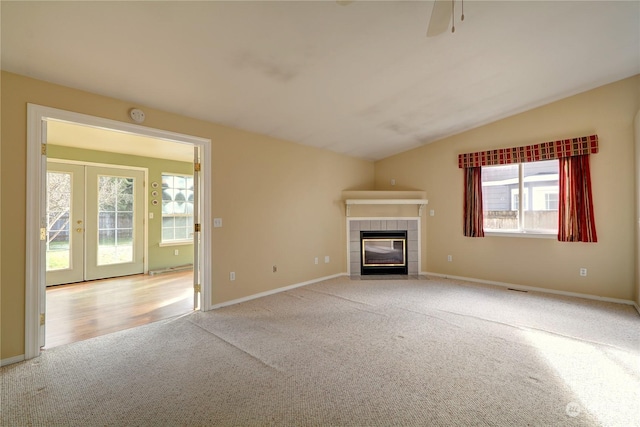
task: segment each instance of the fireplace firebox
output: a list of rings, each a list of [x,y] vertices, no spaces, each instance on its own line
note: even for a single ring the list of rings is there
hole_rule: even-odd
[[[397,230],[382,230],[378,231],[360,231],[361,249],[361,275],[375,275],[402,274],[406,275],[408,271],[407,256],[407,231]]]

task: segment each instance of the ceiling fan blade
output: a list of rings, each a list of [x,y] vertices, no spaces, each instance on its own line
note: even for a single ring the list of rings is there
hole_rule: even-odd
[[[435,0],[433,7],[432,12],[427,31],[427,37],[432,37],[444,33],[448,29],[451,22],[452,14],[452,2],[455,0]]]

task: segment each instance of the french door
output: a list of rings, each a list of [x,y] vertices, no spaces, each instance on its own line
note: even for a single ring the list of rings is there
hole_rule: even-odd
[[[144,273],[144,222],[144,171],[52,162],[47,163],[47,230],[46,253],[46,285],[52,285]]]

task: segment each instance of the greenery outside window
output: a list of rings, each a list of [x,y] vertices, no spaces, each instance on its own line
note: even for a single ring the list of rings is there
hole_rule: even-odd
[[[193,176],[162,173],[162,243],[182,243],[191,242],[193,238],[193,213],[194,193]]]

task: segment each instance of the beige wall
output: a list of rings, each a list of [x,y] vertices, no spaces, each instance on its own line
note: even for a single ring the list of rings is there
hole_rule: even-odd
[[[380,190],[389,189],[390,179],[395,179],[398,186],[425,189],[429,203],[428,209],[435,209],[435,217],[426,216],[426,249],[423,244],[422,271],[458,276],[629,300],[634,299],[635,251],[634,117],[640,106],[640,75],[581,94],[376,162],[375,168],[376,186]],[[459,153],[515,146],[597,133],[600,139],[600,152],[591,158],[593,194],[599,242],[594,244],[580,243],[561,243],[551,239],[501,237],[465,238],[462,233],[463,174],[456,164]],[[588,268],[588,277],[579,277],[580,267]],[[447,255],[453,255],[453,262],[447,262]]]
[[[147,126],[212,139],[213,149],[213,216],[223,218],[223,228],[213,230],[213,252],[210,260],[213,272],[213,305],[218,303],[346,271],[345,217],[342,190],[370,190],[374,185],[377,190],[408,189],[425,190],[429,204],[423,217],[422,271],[639,301],[640,289],[636,289],[634,140],[633,117],[640,108],[640,75],[388,158],[374,164],[370,162],[144,107]],[[492,237],[476,239],[462,237],[462,172],[457,166],[458,153],[534,143],[595,133],[599,134],[602,151],[592,157],[592,175],[599,243],[562,243],[547,239]],[[127,112],[134,104],[2,72],[1,81],[1,192],[0,343],[2,360],[24,353],[26,156],[26,103],[33,103],[130,123]],[[588,277],[579,277],[578,268],[588,267]],[[235,270],[237,279],[230,283],[229,272]],[[330,256],[330,264],[322,263],[325,255]],[[389,186],[391,178],[396,179],[396,187]],[[278,265],[278,273],[272,273],[272,265]],[[453,262],[446,262],[449,254],[453,256]],[[315,266],[313,257],[322,261]],[[436,216],[427,216],[432,208]]]
[[[346,188],[363,189],[373,187],[373,163],[337,154],[144,107],[146,115],[145,126],[212,139],[213,146],[212,188],[213,192],[213,216],[223,218],[223,228],[213,229],[213,252],[210,261],[213,273],[213,304],[231,300],[285,286],[331,275],[346,272],[345,219],[341,193]],[[2,72],[1,88],[1,206],[1,301],[0,358],[5,359],[24,354],[25,264],[26,120],[27,102],[130,123],[127,112],[134,104]],[[314,265],[314,256],[323,258],[330,255],[331,263]],[[236,271],[236,279],[233,283],[228,280],[230,271]],[[278,265],[278,273],[272,273],[272,265]]]
[[[636,228],[636,251],[635,255],[636,269],[635,298],[636,305],[640,306],[640,111],[639,109],[634,119],[635,137],[635,148],[636,182],[635,180],[636,188],[636,221],[637,219]]]

